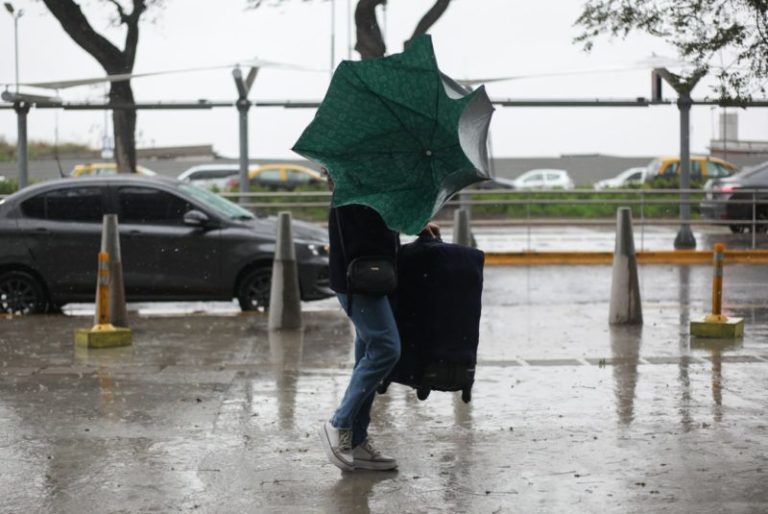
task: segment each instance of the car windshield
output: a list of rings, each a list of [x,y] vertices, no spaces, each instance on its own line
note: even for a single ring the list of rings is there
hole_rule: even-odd
[[[181,184],[180,189],[192,197],[221,214],[231,219],[253,219],[256,217],[251,212],[220,196],[212,192],[193,185]]]
[[[663,163],[660,159],[653,159],[647,166],[646,170],[648,174],[652,177],[654,176],[658,173],[660,165]]]

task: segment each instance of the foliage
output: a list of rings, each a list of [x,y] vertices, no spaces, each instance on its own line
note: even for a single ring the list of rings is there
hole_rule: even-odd
[[[532,192],[527,194],[510,197],[503,194],[477,195],[472,199],[499,202],[472,206],[473,218],[512,218],[516,219],[537,218],[568,218],[591,219],[609,218],[615,216],[616,210],[619,206],[630,206],[634,218],[675,218],[679,216],[679,207],[676,195],[649,192],[643,195],[624,193],[565,193],[554,195],[543,192]],[[692,202],[691,209],[692,218],[698,218],[698,202],[702,199],[702,194],[694,194],[689,196]],[[506,204],[502,202],[509,199],[525,203]]]
[[[18,189],[18,183],[14,180],[5,180],[0,182],[0,195],[6,195],[10,194],[14,192]]]
[[[76,143],[60,143],[56,145],[42,141],[30,141],[28,144],[28,158],[32,160],[55,157],[57,155],[62,156],[85,153],[94,151],[87,146]],[[4,138],[0,136],[0,162],[14,161],[16,158],[16,145],[8,143]]]
[[[743,99],[758,91],[765,94],[765,81],[768,76],[768,0],[587,0],[583,10],[575,23],[583,29],[576,41],[584,44],[586,50],[590,50],[598,37],[605,35],[624,38],[632,32],[642,32],[661,38],[676,48],[682,58],[692,63],[697,70],[710,70],[712,59],[724,57],[730,60],[716,74],[719,80],[716,92],[723,98]]]

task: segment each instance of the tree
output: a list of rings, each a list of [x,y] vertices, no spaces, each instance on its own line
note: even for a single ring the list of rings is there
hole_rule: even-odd
[[[139,19],[154,0],[132,0],[132,11],[127,12],[125,7],[117,0],[104,0],[114,5],[117,13],[116,24],[126,25],[126,36],[123,50],[118,48],[102,35],[96,32],[88,21],[78,4],[73,0],[43,0],[48,9],[58,20],[67,34],[82,48],[98,61],[108,75],[132,73],[134,66],[139,37]],[[122,173],[130,173],[136,170],[135,130],[136,126],[136,111],[131,109],[115,109],[112,111],[115,145],[115,155],[118,171]],[[109,105],[134,105],[134,98],[129,80],[111,82],[109,96]]]
[[[590,50],[597,38],[603,35],[625,37],[632,32],[642,32],[662,38],[677,49],[681,57],[694,65],[697,73],[710,71],[712,58],[730,59],[717,72],[719,83],[716,90],[721,97],[745,98],[757,90],[765,94],[765,81],[768,76],[768,0],[588,0],[576,22],[584,30],[575,40],[584,44],[586,50]]]
[[[378,22],[376,11],[378,6],[387,4],[387,0],[359,0],[356,7],[354,16],[356,29],[356,42],[355,49],[360,55],[362,59],[381,57],[386,54],[386,46]],[[403,44],[406,48],[414,38],[427,32],[445,12],[449,6],[451,0],[436,0],[433,6],[426,12],[417,25],[411,37]],[[248,0],[249,4],[255,8],[265,4],[265,0]],[[288,0],[274,0],[275,5]]]
[[[359,0],[355,12],[355,20],[357,41],[355,47],[362,59],[381,57],[386,54],[386,46],[383,39],[376,14],[376,8],[380,5],[386,5],[387,0]],[[404,44],[406,48],[412,40],[428,31],[446,11],[450,4],[451,0],[436,0],[435,4],[426,12],[417,25],[412,35]]]

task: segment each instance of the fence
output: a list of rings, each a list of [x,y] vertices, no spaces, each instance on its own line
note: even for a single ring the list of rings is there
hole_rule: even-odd
[[[615,208],[626,206],[632,209],[634,224],[640,227],[641,239],[645,226],[680,226],[679,210],[680,204],[689,204],[692,216],[688,224],[694,226],[728,226],[732,232],[751,232],[751,247],[756,248],[758,234],[768,231],[768,189],[741,189],[731,198],[724,198],[724,193],[705,192],[700,189],[639,189],[594,190],[590,189],[534,191],[504,190],[474,190],[461,193],[448,202],[439,217],[450,223],[453,210],[461,207],[470,208],[473,224],[489,224],[524,227],[530,232],[533,227],[550,226],[615,226]],[[300,210],[297,214],[318,221],[324,219],[331,193],[323,192],[259,192],[246,194],[247,202],[242,205],[256,213],[273,213],[283,209]],[[702,205],[710,213],[718,218],[702,218],[701,211]],[[236,193],[223,193],[222,196],[235,200],[240,196]],[[720,218],[719,211],[737,215],[730,218]],[[688,199],[681,202],[680,193],[688,194]]]
[[[604,190],[579,189],[573,190],[524,191],[514,190],[473,190],[463,192],[452,199],[438,216],[445,224],[450,224],[455,209],[462,207],[470,209],[473,224],[526,227],[529,239],[533,227],[600,226],[615,226],[615,209],[621,205],[632,208],[634,224],[639,227],[639,235],[642,241],[645,226],[676,226],[680,224],[679,207],[684,202],[691,207],[690,226],[727,226],[734,232],[751,232],[751,248],[756,248],[758,234],[768,232],[768,189],[743,189],[733,192],[733,198],[725,198],[723,193],[703,191],[699,189],[618,189]],[[256,213],[273,214],[280,210],[293,210],[297,217],[318,221],[325,220],[331,194],[325,190],[293,192],[251,192],[244,195],[247,201],[242,206]],[[701,218],[702,207],[710,213],[727,212],[733,216],[727,218]],[[223,197],[236,201],[240,193],[222,193]],[[688,194],[688,199],[681,202],[680,193]]]

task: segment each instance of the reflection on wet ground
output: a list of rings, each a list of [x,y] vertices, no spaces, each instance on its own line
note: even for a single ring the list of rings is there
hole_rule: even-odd
[[[745,338],[735,341],[703,341],[687,336],[689,318],[706,313],[711,273],[707,267],[643,266],[640,271],[645,323],[641,328],[607,326],[610,268],[599,266],[569,267],[488,268],[477,379],[470,405],[454,394],[434,393],[423,403],[406,387],[394,385],[375,403],[373,427],[378,444],[399,457],[400,471],[342,473],[326,462],[314,432],[342,397],[352,359],[350,325],[333,302],[307,313],[303,331],[269,333],[264,315],[140,316],[133,312],[134,347],[107,350],[75,350],[71,332],[91,319],[69,315],[0,319],[0,512],[185,511],[218,512],[763,512],[768,510],[765,476],[768,471],[768,424],[765,420],[768,383],[768,273],[758,266],[733,266],[726,268],[726,311],[746,318]]]

